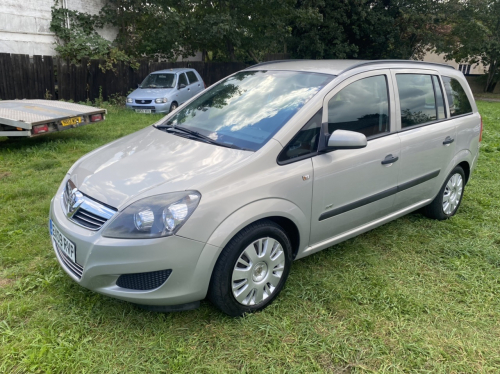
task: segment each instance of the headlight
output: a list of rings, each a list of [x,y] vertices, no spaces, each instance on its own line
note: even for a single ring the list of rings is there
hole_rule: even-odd
[[[133,99],[131,98],[127,98],[126,102],[127,100],[127,103],[133,103]]]
[[[155,103],[164,103],[168,102],[168,99],[166,98],[157,98],[156,100],[155,98]]]
[[[187,220],[197,207],[201,198],[200,192],[194,191],[184,191],[149,197],[138,201],[125,208],[109,225],[104,231],[102,236],[113,238],[127,238],[131,239],[142,238],[154,238],[174,235]]]

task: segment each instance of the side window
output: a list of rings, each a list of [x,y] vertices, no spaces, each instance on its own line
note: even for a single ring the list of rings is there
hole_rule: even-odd
[[[415,74],[397,74],[396,77],[398,87],[401,112],[401,122],[402,128],[430,122],[438,119],[436,101],[434,92],[434,88],[431,75]]]
[[[453,78],[442,76],[450,110],[451,117],[460,115],[465,114],[472,113],[472,108],[469,100],[462,86],[459,81]]]
[[[446,118],[446,116],[444,106],[444,100],[443,91],[441,85],[437,76],[432,76],[434,87],[435,94],[437,105],[437,117],[438,119],[442,119]]]
[[[194,83],[198,81],[198,79],[196,75],[193,71],[190,71],[186,72],[186,73],[189,80],[190,84]]]
[[[186,85],[187,87],[188,83],[188,82],[185,74],[183,73],[179,75],[179,80],[178,82],[179,86],[182,84]]]
[[[330,134],[334,131],[339,129],[359,132],[368,137],[384,133],[389,131],[389,106],[387,81],[384,75],[361,79],[345,87],[334,96],[330,100],[328,104],[328,129]]]
[[[318,140],[321,127],[322,115],[322,110],[318,111],[295,136],[281,152],[278,158],[278,162],[283,162],[311,154],[316,152],[318,147]]]

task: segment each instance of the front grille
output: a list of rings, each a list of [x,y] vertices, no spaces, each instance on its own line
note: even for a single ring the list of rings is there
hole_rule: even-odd
[[[146,106],[132,106],[133,109],[149,109],[153,110],[157,108],[154,106],[148,106],[144,105]]]
[[[101,217],[86,210],[80,207],[72,217],[72,220],[81,225],[89,228],[93,230],[98,230],[108,219]]]
[[[160,287],[167,280],[173,270],[169,269],[163,270],[143,273],[125,274],[121,275],[116,282],[117,286],[124,288],[135,290],[151,290]]]
[[[113,208],[97,201],[79,191],[71,180],[69,180],[66,185],[61,201],[62,207],[68,218],[75,223],[91,230],[98,230],[116,213],[116,209]]]
[[[143,99],[145,100],[140,99],[137,99],[136,98],[135,103],[140,104],[151,104],[152,102],[152,100]]]
[[[75,275],[80,279],[83,273],[83,267],[77,263],[72,261],[64,252],[60,250],[59,246],[54,242],[55,247],[60,258],[66,267]]]

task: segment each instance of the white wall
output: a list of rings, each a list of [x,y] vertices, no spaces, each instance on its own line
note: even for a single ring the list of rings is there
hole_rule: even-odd
[[[54,4],[54,0],[0,0],[0,53],[7,53],[37,55],[56,55],[54,48],[55,37],[53,33],[49,30],[51,18],[51,8]],[[105,0],[66,0],[68,9],[75,10],[92,14],[97,14],[105,3]],[[100,34],[108,40],[113,40],[116,36],[116,30],[108,28],[100,31]]]

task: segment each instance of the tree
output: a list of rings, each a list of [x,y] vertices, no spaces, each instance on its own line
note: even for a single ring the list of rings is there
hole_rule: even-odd
[[[293,28],[293,36],[290,42],[293,55],[298,58],[350,58],[373,59],[390,58],[403,59],[418,58],[422,57],[429,45],[433,43],[436,28],[439,23],[440,8],[437,2],[429,0],[382,0],[378,1],[362,0],[350,0],[346,1],[332,0],[299,0],[298,7],[310,7],[317,8],[322,17],[318,22],[297,24]]]
[[[491,93],[499,79],[500,69],[500,0],[452,0],[447,3],[448,13],[447,22],[448,26],[443,33],[443,39],[437,45],[437,52],[444,52],[447,59],[451,59],[471,64],[482,63],[487,69],[487,78],[484,90]]]

